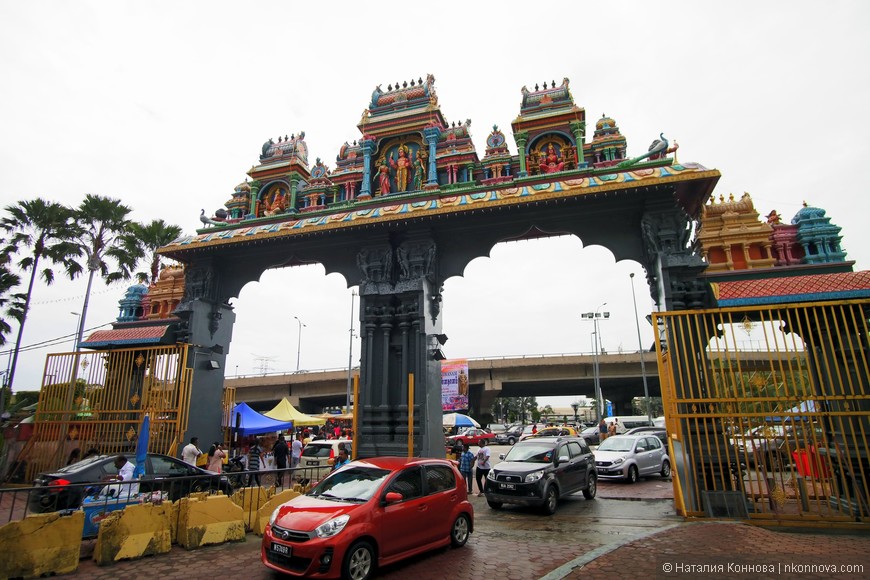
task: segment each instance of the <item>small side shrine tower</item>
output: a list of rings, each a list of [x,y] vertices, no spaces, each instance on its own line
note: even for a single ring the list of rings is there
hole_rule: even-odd
[[[844,261],[846,254],[840,247],[842,238],[840,234],[841,228],[831,223],[831,219],[825,215],[825,210],[815,207],[811,207],[804,203],[804,207],[797,212],[791,223],[797,227],[796,242],[801,246],[804,255],[803,262],[807,264],[820,264]]]
[[[712,202],[704,206],[698,238],[703,248],[703,254],[709,265],[708,272],[772,267],[776,261],[772,254],[771,242],[772,228],[769,224],[761,222],[749,194],[745,192],[739,201],[735,201],[732,193],[727,201],[720,195],[718,204]]]

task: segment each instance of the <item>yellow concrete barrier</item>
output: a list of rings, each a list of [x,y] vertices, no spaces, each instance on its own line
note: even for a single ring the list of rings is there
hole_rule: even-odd
[[[94,552],[94,560],[101,566],[125,559],[134,559],[144,556],[170,552],[172,542],[172,504],[168,502],[160,505],[145,504],[141,505],[129,505],[124,510],[111,513],[101,522]]]
[[[273,511],[280,505],[289,501],[295,497],[301,495],[300,491],[296,490],[287,489],[272,497],[257,510],[257,515],[255,519],[252,523],[252,529],[258,536],[262,536],[266,525]]]
[[[57,513],[43,514],[28,516],[23,520],[7,523],[0,528],[0,578],[14,578],[18,577],[31,578],[46,575],[64,574],[76,571],[79,561],[81,542],[84,525],[84,512],[77,511],[68,516],[62,516]]]
[[[230,541],[243,541],[245,537],[244,512],[241,507],[233,503],[229,497],[222,495],[213,495],[200,499],[181,498],[178,503],[179,507],[177,539],[179,545],[189,550],[195,549],[205,545],[224,543]]]

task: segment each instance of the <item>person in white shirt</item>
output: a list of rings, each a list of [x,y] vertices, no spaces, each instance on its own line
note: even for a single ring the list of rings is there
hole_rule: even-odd
[[[117,476],[113,476],[113,481],[124,482],[130,482],[134,481],[133,474],[135,469],[135,465],[127,459],[126,455],[119,455],[114,459],[114,464],[118,471]],[[116,488],[116,497],[130,497],[138,494],[139,488],[139,482],[136,483],[112,486],[107,489]]]
[[[490,459],[492,455],[485,439],[480,440],[480,446],[476,456],[477,463],[476,468],[476,480],[479,491],[477,495],[481,497],[484,493],[484,482],[491,467]]]
[[[204,453],[198,448],[198,437],[192,437],[189,444],[182,449],[181,455],[181,459],[188,464],[195,466],[198,458]]]

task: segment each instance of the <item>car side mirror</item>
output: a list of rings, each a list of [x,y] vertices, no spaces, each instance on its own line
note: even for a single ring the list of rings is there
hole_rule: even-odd
[[[403,500],[403,494],[396,492],[387,492],[384,499],[386,504],[396,503]]]
[[[557,465],[564,462],[568,462],[570,461],[570,457],[567,455],[563,455],[565,456],[559,456],[557,461]]]
[[[499,458],[500,460],[504,460],[505,458],[505,454],[501,453],[503,454],[499,454]]]

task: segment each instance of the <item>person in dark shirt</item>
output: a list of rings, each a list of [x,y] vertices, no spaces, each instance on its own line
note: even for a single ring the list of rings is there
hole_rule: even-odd
[[[261,486],[259,474],[259,470],[263,459],[262,454],[262,450],[259,445],[259,442],[255,440],[249,448],[248,459],[248,470],[252,473],[250,473],[248,485],[253,487],[255,480],[257,486]]]
[[[272,450],[276,466],[279,471],[277,477],[278,486],[283,487],[284,471],[287,467],[287,460],[289,452],[289,449],[283,434],[280,434]]]

